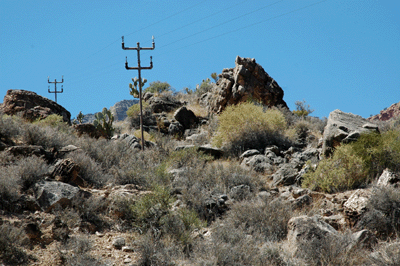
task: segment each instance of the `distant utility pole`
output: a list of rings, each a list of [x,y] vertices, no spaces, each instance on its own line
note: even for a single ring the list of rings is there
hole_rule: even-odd
[[[138,70],[139,86],[139,95],[140,115],[140,119],[141,137],[142,141],[141,142],[141,147],[143,151],[144,149],[144,143],[143,120],[142,99],[142,87],[141,70],[144,69],[153,69],[152,56],[150,56],[150,67],[141,67],[140,54],[140,50],[154,50],[155,48],[154,35],[152,38],[152,47],[140,47],[140,43],[138,41],[137,43],[137,47],[125,47],[124,42],[124,36],[122,36],[122,49],[125,50],[137,50],[138,66],[136,67],[129,67],[128,65],[127,58],[126,56],[125,68],[128,70]]]
[[[56,78],[54,81],[55,82],[50,82],[49,77],[48,78],[48,83],[54,83],[55,87],[55,90],[54,91],[50,91],[50,84],[48,87],[48,92],[50,93],[54,93],[55,95],[55,101],[57,104],[57,93],[63,93],[63,85],[61,85],[61,91],[57,91],[57,83],[63,83],[64,81],[63,77],[62,75],[62,80],[61,82],[57,82]]]

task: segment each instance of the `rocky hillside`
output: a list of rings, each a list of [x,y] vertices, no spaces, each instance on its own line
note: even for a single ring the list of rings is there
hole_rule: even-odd
[[[400,115],[400,102],[398,103],[392,104],[390,107],[386,108],[379,113],[379,114],[369,117],[368,120],[373,121],[387,121],[397,119]]]
[[[288,110],[282,99],[283,93],[275,81],[252,59],[237,57],[234,70],[223,70],[218,81],[207,94],[147,94],[144,118],[145,149],[141,151],[141,140],[134,134],[138,127],[138,117],[134,115],[125,119],[131,127],[115,130],[122,133],[109,136],[92,124],[70,125],[64,122],[62,114],[48,106],[22,106],[4,103],[1,110],[13,110],[11,114],[35,112],[60,115],[58,120],[49,114],[32,123],[28,116],[0,115],[0,264],[9,265],[400,265],[400,241],[398,234],[400,227],[400,158],[400,128],[388,124],[381,128],[372,122],[356,115],[333,109],[327,121],[312,117],[300,117]],[[37,98],[33,93],[18,91],[21,98],[28,102]],[[217,102],[204,101],[213,94],[219,97]],[[15,95],[12,90],[6,96]],[[222,101],[223,94],[229,98]]]

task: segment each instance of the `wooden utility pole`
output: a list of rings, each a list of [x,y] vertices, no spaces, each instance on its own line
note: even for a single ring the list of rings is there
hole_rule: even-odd
[[[148,67],[143,67],[141,66],[140,55],[140,50],[154,50],[155,48],[154,35],[152,38],[152,47],[140,47],[140,43],[138,41],[137,43],[137,47],[125,47],[124,42],[124,36],[122,36],[122,49],[125,50],[137,50],[138,66],[136,67],[129,67],[128,65],[127,58],[126,56],[125,68],[128,70],[138,70],[139,86],[139,94],[140,116],[140,121],[141,137],[142,141],[141,142],[141,147],[143,151],[144,149],[144,145],[145,139],[144,141],[143,123],[143,119],[142,100],[142,87],[141,70],[144,69],[152,69],[153,67],[152,56],[150,56],[150,66]]]
[[[61,91],[57,91],[57,83],[63,83],[64,81],[63,77],[62,75],[62,80],[61,82],[57,82],[56,78],[54,81],[55,82],[50,82],[49,77],[48,78],[48,83],[54,83],[55,87],[55,90],[54,91],[50,91],[50,84],[48,87],[48,92],[50,93],[54,93],[55,95],[55,101],[57,104],[57,93],[63,93],[63,85],[61,85]]]

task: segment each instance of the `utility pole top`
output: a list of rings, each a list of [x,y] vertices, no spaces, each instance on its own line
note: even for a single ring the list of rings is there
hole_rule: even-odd
[[[61,82],[57,82],[56,78],[54,81],[54,82],[51,82],[49,76],[48,77],[48,82],[49,84],[53,83],[55,85],[55,87],[54,91],[50,91],[50,84],[48,87],[48,92],[50,93],[54,93],[55,95],[55,101],[57,104],[57,93],[63,93],[63,85],[61,85],[61,91],[57,91],[57,83],[62,83],[64,82],[63,75],[62,76],[62,80]]]

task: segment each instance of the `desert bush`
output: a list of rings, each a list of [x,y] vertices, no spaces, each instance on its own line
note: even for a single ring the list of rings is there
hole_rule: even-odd
[[[90,254],[92,248],[92,244],[88,238],[84,236],[78,236],[70,239],[65,243],[63,244],[62,249],[64,252],[59,251],[59,254],[58,254],[63,265],[72,266],[82,266],[91,265],[96,266],[105,265],[100,261],[96,258]]]
[[[127,112],[126,113],[128,117],[135,117],[135,118],[139,116],[140,114],[140,107],[139,103],[137,103],[128,108]],[[149,104],[150,103],[142,101],[142,111],[149,110]]]
[[[105,228],[110,227],[106,219],[104,219],[106,211],[108,207],[108,203],[105,198],[99,197],[94,197],[86,198],[83,196],[77,197],[72,201],[72,205],[79,215],[81,221],[89,222],[97,227],[99,231]],[[62,221],[67,224],[67,221]],[[61,218],[63,217],[58,217]]]
[[[263,107],[261,106],[250,103],[240,103],[242,104],[228,106],[219,117],[219,124],[217,132],[213,139],[213,144],[219,147],[223,146],[227,153],[231,155],[237,156],[241,153],[249,149],[263,149],[268,145],[274,144],[280,146],[288,144],[285,142],[286,138],[281,134],[286,127],[285,119],[282,113],[275,109],[269,109],[264,112]]]
[[[178,243],[181,247],[183,252],[188,255],[192,250],[193,239],[192,234],[194,230],[199,229],[206,226],[206,223],[204,221],[200,220],[196,212],[189,210],[185,208],[181,208],[175,212],[171,212],[164,216],[160,219],[162,233],[167,237],[170,237]]]
[[[247,233],[245,227],[234,228],[229,224],[223,222],[213,228],[213,232],[211,242],[211,250],[207,250],[209,261],[209,265],[272,265],[276,265],[280,266],[287,265],[296,265],[291,262],[291,259],[281,247],[280,243],[262,240],[258,235],[252,235]],[[195,254],[196,257],[202,254]]]
[[[306,117],[314,111],[314,110],[311,109],[309,104],[306,104],[306,102],[303,98],[303,101],[297,101],[295,102],[296,110],[293,111],[293,115],[294,114],[299,117],[303,117],[302,118]]]
[[[140,257],[137,265],[140,266],[158,265],[163,266],[171,266],[176,264],[172,260],[170,253],[168,249],[163,242],[155,238],[153,234],[148,233],[138,242],[138,246]]]
[[[365,162],[361,157],[357,155],[350,145],[342,145],[337,148],[331,158],[325,159],[320,162],[316,170],[312,170],[312,169],[303,176],[302,186],[310,189],[329,192],[336,192],[345,190],[355,188],[368,181],[368,171],[365,167]]]
[[[15,206],[14,203],[18,200],[20,196],[19,192],[20,188],[19,180],[14,175],[10,175],[9,168],[7,167],[1,167],[0,170],[0,209],[3,210],[7,210],[12,211],[14,206]]]
[[[148,229],[159,230],[161,229],[160,219],[169,212],[170,204],[172,203],[173,199],[168,189],[164,187],[158,185],[154,185],[152,192],[144,195],[139,198],[132,206],[132,210],[134,222],[134,226],[141,231],[145,233]]]
[[[134,184],[142,186],[144,188],[150,188],[154,183],[162,185],[168,185],[170,182],[170,177],[165,170],[165,163],[163,166],[162,162],[166,156],[164,152],[158,149],[147,149],[140,152],[126,152],[121,155],[119,164],[111,168],[111,172],[114,176],[114,182],[121,185],[128,184]]]
[[[89,185],[94,187],[99,188],[103,186],[109,182],[113,178],[112,174],[103,169],[100,164],[90,157],[87,153],[81,151],[77,151],[68,154],[67,157],[72,159],[80,168],[80,172],[79,173],[82,178],[87,181]]]
[[[59,115],[55,114],[51,114],[44,119],[39,119],[33,122],[33,124],[35,124],[41,127],[51,127],[56,129],[62,132],[69,132],[69,127],[68,123],[63,121],[63,117]]]
[[[400,231],[400,192],[397,188],[390,186],[385,187],[373,187],[372,193],[368,201],[367,210],[362,216],[358,222],[356,226],[360,229],[366,228],[373,232],[376,232],[377,236],[386,241],[388,237],[392,237],[397,236]]]
[[[214,160],[213,159],[213,157],[209,155],[206,155],[202,152],[197,151],[197,150],[196,146],[192,148],[187,148],[176,151],[171,152],[166,160],[166,166],[169,168],[174,169],[184,167],[188,167],[199,166],[199,164],[204,165],[208,161]]]
[[[384,169],[387,168],[395,172],[400,171],[400,131],[394,130],[390,130],[381,134],[377,133],[369,133],[361,134],[358,140],[352,143],[339,146],[334,152],[333,156],[321,161],[315,171],[308,172],[304,177],[303,186],[323,191],[332,192],[356,188],[369,182],[381,174]]]
[[[59,149],[70,144],[74,142],[75,136],[72,132],[67,133],[60,131],[56,128],[48,127],[49,126],[43,127],[37,124],[31,124],[27,123],[23,125],[22,135],[22,139],[26,144],[31,145],[37,145],[41,146],[45,149],[50,149],[52,148]]]
[[[0,140],[6,143],[11,143],[13,139],[17,138],[22,132],[21,124],[24,123],[22,119],[16,116],[12,117],[6,115],[0,114]]]
[[[287,234],[287,225],[290,218],[292,217],[293,213],[291,206],[282,200],[278,199],[268,202],[264,202],[257,200],[240,202],[233,205],[231,210],[228,213],[226,219],[233,226],[232,231],[236,228],[242,228],[247,234],[254,235],[259,235],[263,240],[272,241],[279,241],[285,238]]]
[[[298,242],[297,256],[305,260],[306,265],[325,265],[329,266],[340,265],[365,265],[366,251],[357,246],[352,246],[353,240],[351,231],[343,231],[345,232],[340,232],[335,236],[327,236],[310,242],[306,241],[300,244]]]
[[[26,241],[27,237],[21,228],[17,228],[11,225],[5,224],[0,225],[0,260],[7,265],[26,265],[29,261],[29,257],[26,253],[21,246]]]
[[[45,175],[48,174],[48,166],[46,162],[42,159],[35,156],[23,158],[16,162],[16,166],[11,166],[15,172],[16,176],[21,180],[19,182],[23,190],[27,190],[36,183],[40,181],[45,179]]]
[[[148,92],[153,93],[161,93],[171,91],[172,89],[171,85],[166,82],[156,81],[155,82],[151,82],[147,88],[145,90],[144,88],[144,93]]]

